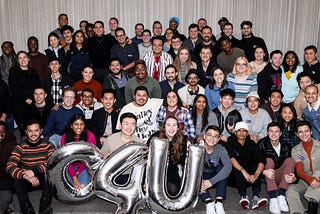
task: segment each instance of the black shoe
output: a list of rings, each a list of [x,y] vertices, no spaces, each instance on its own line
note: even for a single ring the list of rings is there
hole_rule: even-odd
[[[43,209],[40,209],[39,212],[39,214],[52,214],[53,212],[52,208],[50,207],[52,206],[49,206]]]
[[[307,213],[310,214],[318,214],[318,209],[319,203],[311,200],[311,201],[308,202],[308,209]]]
[[[26,203],[24,207],[21,208],[21,213],[24,214],[35,214],[35,212],[31,204],[27,203]]]

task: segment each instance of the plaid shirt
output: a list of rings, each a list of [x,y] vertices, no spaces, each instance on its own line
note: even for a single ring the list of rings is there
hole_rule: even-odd
[[[195,129],[191,115],[188,109],[184,107],[179,107],[181,108],[178,108],[175,114],[175,117],[178,119],[179,127],[183,132],[184,135],[188,136],[188,141],[193,142],[193,141],[195,138]],[[163,104],[160,108],[156,117],[156,119],[159,129],[162,125],[166,118],[166,107],[164,107]]]
[[[53,103],[56,104],[61,104],[62,102],[62,93],[63,89],[62,91],[61,80],[61,76],[56,80],[52,78],[51,78],[53,85],[52,83],[51,94],[53,99]]]

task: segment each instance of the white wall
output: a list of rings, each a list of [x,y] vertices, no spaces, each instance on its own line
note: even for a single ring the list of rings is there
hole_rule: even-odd
[[[179,27],[179,31],[187,35],[187,28],[190,23],[196,22],[198,18],[203,17],[207,18],[209,26],[213,27],[214,33],[219,33],[217,22],[221,16],[226,16],[234,24],[235,32],[240,34],[239,25],[244,20],[251,20],[253,23],[253,31],[255,35],[264,38],[269,50],[279,49],[284,52],[290,49],[294,50],[302,57],[304,46],[312,44],[316,45],[319,44],[320,11],[320,0],[310,0],[306,1],[296,0],[200,0],[100,0],[0,0],[1,11],[0,27],[0,42],[7,40],[13,41],[15,45],[15,50],[18,51],[22,49],[27,50],[26,41],[29,36],[34,35],[39,38],[40,46],[40,50],[44,50],[47,45],[47,36],[49,32],[57,27],[57,17],[59,13],[67,13],[69,16],[69,24],[78,29],[79,22],[83,19],[93,22],[96,20],[103,20],[108,31],[108,19],[113,16],[119,17],[121,27],[122,25],[130,37],[134,35],[134,27],[135,23],[140,22],[144,23],[146,28],[150,29],[154,20],[159,20],[163,23],[164,29],[168,26],[168,19],[172,16],[179,16],[181,22]]]

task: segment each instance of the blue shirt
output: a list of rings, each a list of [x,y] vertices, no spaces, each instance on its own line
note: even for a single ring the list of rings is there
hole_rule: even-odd
[[[207,97],[208,101],[209,109],[212,110],[217,107],[220,103],[220,92],[224,89],[228,88],[234,90],[234,84],[230,82],[227,82],[225,86],[223,88],[219,88],[215,85],[214,84],[213,89],[210,89],[209,85],[206,86],[205,91],[205,96]]]

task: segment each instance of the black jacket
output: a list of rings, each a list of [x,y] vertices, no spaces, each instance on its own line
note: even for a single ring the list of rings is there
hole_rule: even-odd
[[[217,106],[216,108],[212,110],[216,115],[218,120],[220,132],[222,133],[225,128],[231,135],[232,133],[228,130],[227,125],[236,124],[238,122],[242,121],[242,119],[241,115],[238,110],[235,109],[230,112],[229,113],[225,119],[224,117],[218,108]]]
[[[52,78],[50,78],[52,77],[48,78],[44,86],[47,93],[47,97],[46,101],[51,104],[53,104],[53,100],[51,92],[51,89],[53,85]],[[71,78],[68,75],[64,74],[61,73],[61,81],[60,83],[62,87],[62,91],[65,88],[74,86],[73,85],[73,82]],[[62,103],[62,100],[61,101]]]
[[[8,115],[8,117],[10,113],[10,109],[11,103],[10,94],[8,86],[4,80],[0,78],[0,116],[4,113]]]
[[[268,136],[266,136],[258,141],[258,144],[261,150],[265,152],[266,159],[267,158],[272,158],[274,162],[275,166],[275,169],[277,169],[281,167],[286,158],[291,157],[291,147],[286,141],[282,141],[280,140],[281,147],[280,148],[280,156],[278,156],[272,145]]]
[[[91,122],[92,126],[88,128],[94,133],[94,134],[97,141],[97,145],[100,149],[102,145],[100,143],[100,137],[102,137],[105,131],[106,125],[107,113],[104,108],[100,108],[100,109],[94,111],[92,117]],[[109,114],[111,115],[112,129],[112,133],[115,133],[116,131],[116,126],[118,118],[119,112],[119,110],[115,110],[115,109],[110,113]]]
[[[36,119],[40,123],[41,127],[44,127],[47,122],[47,120],[51,112],[52,107],[53,106],[47,103],[41,111],[32,103],[31,105],[28,105],[24,113],[24,124],[32,119]]]

